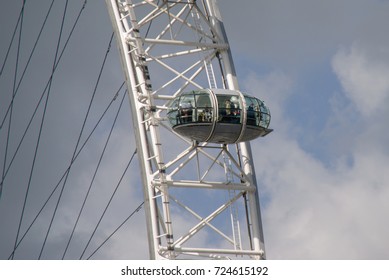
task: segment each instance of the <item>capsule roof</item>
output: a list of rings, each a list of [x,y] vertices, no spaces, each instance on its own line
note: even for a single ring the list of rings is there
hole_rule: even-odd
[[[265,136],[273,130],[268,128],[270,123],[270,111],[263,101],[257,98],[244,94],[239,91],[219,89],[203,89],[183,93],[176,97],[170,104],[168,112],[168,117],[170,124],[175,132],[183,136],[199,142],[208,142],[228,144],[249,141],[258,137]]]

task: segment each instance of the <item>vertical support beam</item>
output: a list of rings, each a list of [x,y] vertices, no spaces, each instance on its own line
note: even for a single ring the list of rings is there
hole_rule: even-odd
[[[127,20],[122,18],[118,9],[126,7],[118,7],[118,0],[105,0],[116,37],[118,47],[122,66],[125,76],[131,107],[134,133],[136,138],[137,148],[142,178],[145,202],[146,219],[149,247],[149,254],[151,259],[155,259],[159,258],[158,249],[160,245],[160,239],[155,237],[162,235],[159,231],[158,216],[158,209],[155,199],[157,195],[153,183],[153,176],[152,163],[149,159],[155,156],[158,167],[163,162],[159,148],[155,145],[158,141],[158,136],[153,123],[149,126],[152,144],[150,146],[146,128],[145,115],[145,110],[151,106],[150,100],[141,99],[141,97],[147,96],[147,81],[142,70],[143,65],[136,66],[134,62],[140,59],[133,56],[140,55],[138,46],[134,46],[135,52],[126,42],[127,33],[130,29]]]
[[[259,195],[253,161],[251,147],[249,142],[239,143],[241,151],[243,169],[246,175],[251,181],[255,187],[256,191],[254,192],[248,192],[249,204],[252,227],[252,242],[254,251],[261,251],[265,252],[264,244],[264,240],[260,208]],[[239,87],[235,69],[232,58],[231,49],[220,50],[228,88],[232,90],[239,90]],[[224,27],[220,12],[217,4],[217,0],[207,0],[211,21],[214,27],[223,38],[224,42],[219,42],[228,44],[228,39]],[[265,259],[265,253],[261,256]]]

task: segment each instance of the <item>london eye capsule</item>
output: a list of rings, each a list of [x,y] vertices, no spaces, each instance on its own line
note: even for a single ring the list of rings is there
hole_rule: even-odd
[[[170,124],[175,132],[183,136],[199,142],[207,142],[229,144],[253,140],[258,137],[262,137],[273,131],[269,127],[271,116],[268,108],[263,101],[235,90],[213,89],[203,89],[199,90],[182,93],[175,98],[170,104],[169,109],[167,114]]]

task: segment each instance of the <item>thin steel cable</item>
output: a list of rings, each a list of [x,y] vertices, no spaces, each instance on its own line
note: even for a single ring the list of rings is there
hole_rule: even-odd
[[[97,90],[106,61],[111,48],[112,41],[113,37],[113,32],[112,34],[109,43],[108,48],[105,54],[104,58],[98,77],[92,96],[91,100],[89,104],[87,112],[78,138],[77,143],[72,156],[72,161],[76,154],[80,143],[81,139],[90,111]],[[66,186],[67,180],[70,172],[70,168],[66,176],[57,201],[47,232],[42,247],[38,260],[39,258],[40,260],[49,234],[51,230],[53,222],[55,218],[58,208],[60,202],[62,198],[62,195]]]
[[[5,149],[3,165],[2,172],[2,177],[3,179],[5,173],[7,161],[9,143],[11,132],[12,124],[13,106],[13,102],[15,94],[16,83],[18,72],[19,65],[20,51],[21,43],[22,39],[22,35],[24,15],[25,1],[23,1],[23,5],[22,7],[20,21],[19,34],[17,48],[15,66],[13,83],[12,96],[12,102],[11,102],[9,119],[7,132]],[[0,199],[1,197],[3,188],[3,184],[1,184],[0,187]]]
[[[19,16],[12,35],[11,40],[9,45],[3,62],[2,65],[0,72],[0,78],[2,74],[5,67],[6,63],[7,62],[10,51],[13,44],[13,41],[16,35],[17,30],[19,26],[22,15],[24,13],[25,1],[23,1],[23,3],[20,13],[19,11]],[[0,128],[0,130],[2,126],[1,124]]]
[[[88,189],[83,201],[82,205],[77,217],[76,221],[74,225],[70,236],[63,254],[61,259],[64,259],[77,226],[82,213],[83,213],[84,208],[95,180],[97,174],[99,169],[107,147],[111,137],[114,128],[119,114],[121,110],[123,103],[124,99],[126,95],[124,94],[123,96],[120,104],[113,122],[109,133],[102,151],[100,156],[92,178]]]
[[[116,100],[119,93],[125,84],[125,82],[123,82],[119,89],[111,100],[109,104],[104,111],[97,122],[92,130],[78,151],[74,159],[69,165],[55,186],[47,199],[34,218],[17,244],[16,248],[11,253],[8,259],[10,259],[12,255],[24,239],[38,218],[52,197],[66,175],[69,170],[83,150],[86,145],[89,141],[91,137],[92,136],[103,119],[111,106],[115,100]]]
[[[66,0],[63,15],[58,38],[53,64],[52,71],[52,77],[50,80],[48,89],[45,102],[43,114],[42,118],[36,147],[34,157],[33,164],[31,170],[27,189],[31,188],[30,187],[31,182],[35,164],[40,142],[41,135],[43,128],[45,118],[48,104],[49,96],[50,96],[52,83],[55,69],[57,62],[60,46],[61,41],[63,33],[63,29],[66,16],[67,12],[68,2],[68,0]],[[39,256],[39,260],[40,259],[42,251],[44,246],[43,245],[41,252]],[[27,194],[26,197],[27,199]]]
[[[0,126],[0,131],[3,126],[5,120],[8,115],[12,104],[18,91],[25,74],[32,58],[38,43],[43,32],[43,30],[46,25],[48,18],[50,14],[55,0],[52,0],[48,12],[47,12],[43,23],[36,39],[33,47],[26,64],[13,96],[12,95],[12,99],[7,109]]]
[[[16,64],[15,68],[13,86],[13,90],[12,94],[14,97],[15,91],[18,69],[19,64],[20,48],[22,36],[23,23],[24,17],[24,13],[25,1],[23,1],[23,5],[21,13],[20,24],[19,35],[17,51],[16,60]],[[5,152],[3,169],[2,174],[2,178],[4,177],[6,164],[7,160],[7,156],[9,140],[11,132],[11,127],[13,111],[13,102],[11,102],[11,106],[9,118],[9,122]],[[18,235],[20,231],[21,222],[22,218],[21,217],[20,222],[18,227],[17,236],[15,242],[15,246],[17,242]],[[1,195],[3,187],[3,183],[0,186],[0,195]],[[25,202],[23,205],[22,215],[23,215],[25,207]],[[28,193],[28,188],[27,191]]]
[[[0,185],[1,186],[3,186],[4,180],[7,175],[22,144],[29,129],[39,107],[44,97],[49,86],[50,82],[53,77],[54,73],[52,73],[49,78],[44,89],[36,106],[34,111],[24,132],[18,145],[10,162],[4,175],[1,180]],[[71,38],[78,23],[82,13],[85,8],[87,2],[85,0],[83,5],[79,12],[79,13],[75,21],[66,41],[66,42],[63,47],[60,55],[55,66],[56,70],[61,60]]]
[[[86,259],[89,260],[106,242],[125,224],[134,214],[135,214],[140,211],[144,203],[144,201],[126,218],[107,238],[93,251],[93,253]]]
[[[134,157],[137,152],[137,150],[135,149],[124,171],[109,200],[103,212],[90,237],[79,259],[81,260],[85,253],[98,228],[102,220],[116,193],[130,165],[131,164]]]

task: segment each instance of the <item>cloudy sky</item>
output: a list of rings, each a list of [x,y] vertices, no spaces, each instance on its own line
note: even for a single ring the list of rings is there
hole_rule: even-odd
[[[371,0],[314,1],[308,0],[242,1],[218,0],[228,35],[241,89],[261,97],[271,109],[273,132],[264,138],[252,142],[257,178],[260,187],[266,250],[268,259],[387,259],[389,255],[389,225],[387,216],[389,212],[389,148],[389,133],[385,124],[389,114],[389,41],[386,30],[389,25],[389,0]],[[61,258],[100,154],[92,152],[104,146],[124,92],[120,91],[105,117],[70,171],[46,245],[40,250],[63,183],[60,179],[70,162],[110,39],[112,31],[104,1],[88,1],[53,78],[33,175],[30,174],[47,91],[11,167],[7,170],[27,125],[51,74],[65,1],[56,1],[20,86],[16,89],[51,2],[47,0],[26,3],[18,61],[18,29],[6,63],[5,58],[22,4],[17,1],[1,2],[0,7],[0,66],[5,65],[0,77],[0,122],[4,117],[13,94],[17,92],[12,112],[12,128],[7,142],[9,117],[5,119],[0,131],[0,170],[5,177],[0,205],[0,259],[7,259],[12,252],[20,223],[19,241],[58,182],[62,182],[15,253],[15,258],[37,258],[42,250],[42,258]],[[115,128],[91,193],[73,239],[66,253],[66,258],[79,258],[103,210],[135,149],[127,100],[124,100]],[[138,164],[135,157],[106,215],[84,254],[84,259],[128,216],[142,203],[143,199],[137,178]],[[143,259],[148,257],[145,233],[144,211],[139,211],[96,253],[95,258],[121,259]],[[115,95],[123,80],[117,52],[114,44],[109,53],[80,142],[84,142],[101,114]],[[61,50],[84,1],[71,0],[60,45]],[[23,219],[20,224],[21,211],[28,184],[30,188]]]

